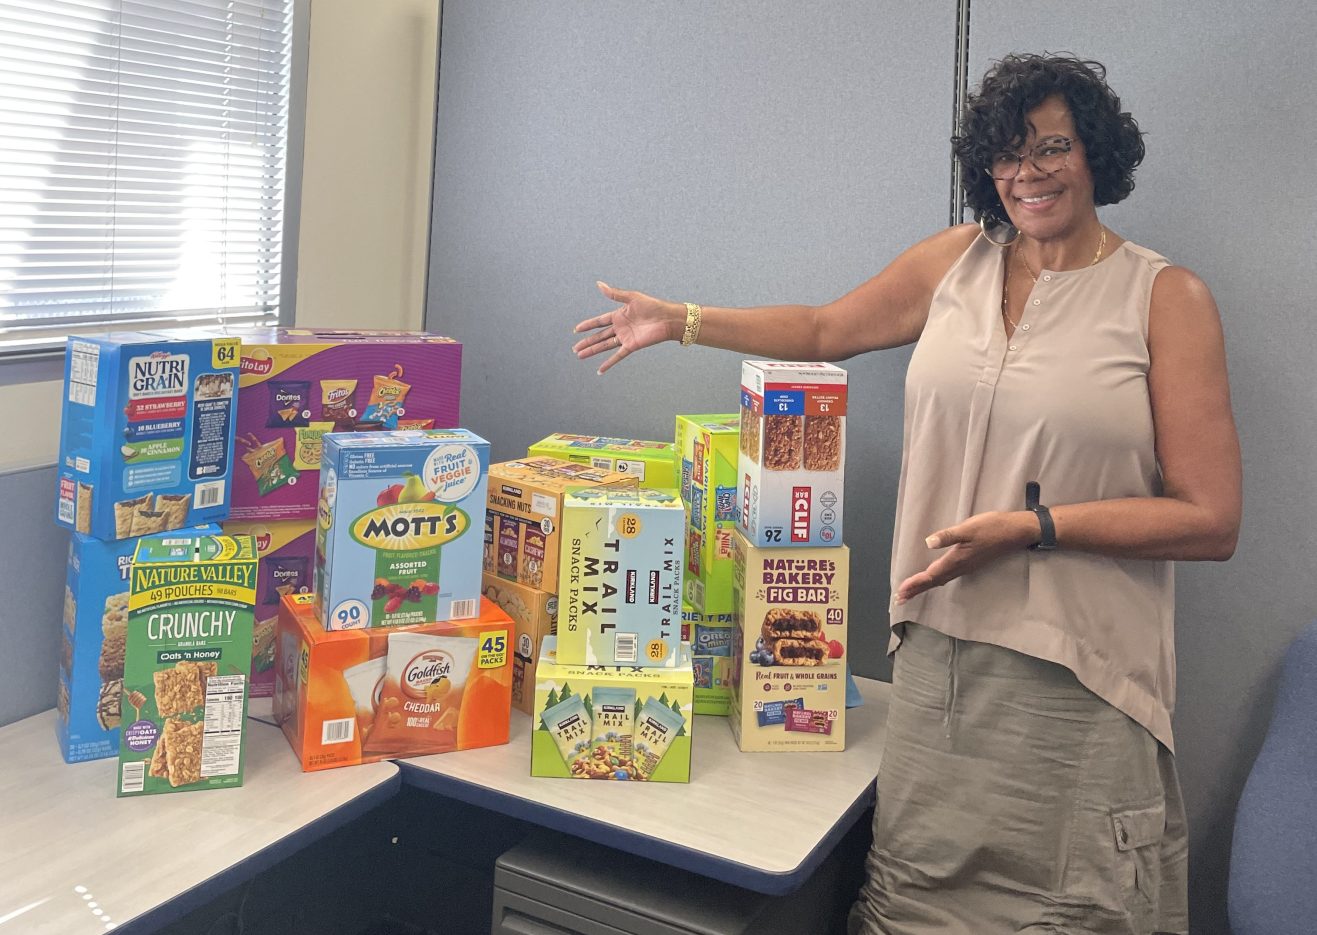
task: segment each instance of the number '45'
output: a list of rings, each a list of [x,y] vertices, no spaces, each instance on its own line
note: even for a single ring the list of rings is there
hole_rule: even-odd
[[[498,635],[487,637],[482,644],[481,651],[487,653],[504,653],[506,646],[506,637],[502,633]]]

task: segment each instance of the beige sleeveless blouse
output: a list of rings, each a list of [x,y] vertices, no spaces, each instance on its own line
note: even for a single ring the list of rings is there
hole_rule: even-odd
[[[1169,261],[1127,241],[1096,266],[1070,271],[1041,270],[1012,337],[1006,338],[999,309],[1006,251],[978,237],[953,266],[934,293],[927,322],[911,359],[906,380],[904,445],[892,556],[891,589],[942,554],[925,548],[925,537],[980,512],[1022,510],[1026,481],[1038,480],[1045,505],[1161,495],[1148,384],[1147,312],[1154,278]],[[1068,667],[1089,690],[1145,727],[1159,741],[1173,751],[1171,719],[1175,695],[1173,570],[1171,562],[1118,558],[1064,550],[1021,551],[891,608],[891,654],[900,644],[904,621],[916,622],[954,637],[1001,646]]]

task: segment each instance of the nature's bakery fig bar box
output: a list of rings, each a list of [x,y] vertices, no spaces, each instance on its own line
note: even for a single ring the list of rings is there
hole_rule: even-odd
[[[222,520],[229,512],[238,374],[238,340],[187,330],[170,334],[124,333],[70,339],[66,351],[59,461],[57,467],[56,522],[65,527],[104,540],[123,539]]]
[[[117,795],[124,796],[240,786],[242,782],[257,565],[255,544],[251,536],[167,535],[143,538],[134,557],[130,579]]]

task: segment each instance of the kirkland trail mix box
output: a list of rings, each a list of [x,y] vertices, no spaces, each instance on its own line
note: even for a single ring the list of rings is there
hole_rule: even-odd
[[[124,333],[70,339],[66,353],[55,521],[65,527],[106,541],[150,534],[223,519],[229,512],[238,370],[238,340],[193,332],[168,333]]]
[[[238,407],[232,519],[249,520],[314,519],[323,437],[328,432],[450,428],[458,425],[462,345],[450,338],[421,333],[391,332],[312,331],[289,329],[247,332],[242,339]]]
[[[677,485],[676,464],[676,451],[673,443],[630,439],[555,433],[535,444],[528,451],[529,457],[544,456],[589,465],[600,470],[628,474],[636,477],[640,486],[662,489],[675,489]]]
[[[709,614],[727,614],[732,612],[731,585],[731,539],[736,527],[738,495],[737,468],[739,428],[739,415],[734,414],[680,415],[676,417],[676,444],[681,464],[680,492],[689,517],[686,534],[685,599],[695,610]]]
[[[139,544],[132,566],[128,612],[128,633],[123,682],[123,724],[119,755],[118,796],[126,796],[238,786],[242,785],[257,559],[251,536],[148,536]]]

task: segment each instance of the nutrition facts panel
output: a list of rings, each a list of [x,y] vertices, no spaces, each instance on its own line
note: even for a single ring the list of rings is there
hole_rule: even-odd
[[[95,406],[96,390],[96,383],[100,351],[97,345],[84,342],[73,342],[69,354],[69,401],[89,406]]]
[[[206,695],[201,762],[201,777],[232,775],[238,772],[241,749],[241,733],[244,717],[244,701],[245,675],[210,676],[206,681]]]

